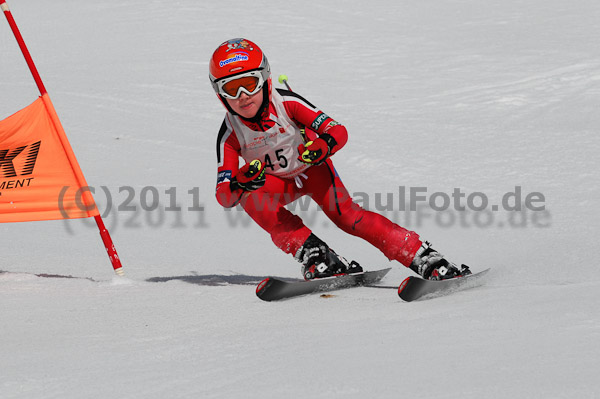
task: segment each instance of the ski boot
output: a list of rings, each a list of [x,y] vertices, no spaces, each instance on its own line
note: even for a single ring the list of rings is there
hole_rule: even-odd
[[[309,280],[319,278],[328,277],[341,274],[357,273],[363,271],[362,267],[355,261],[349,262],[344,258],[338,255],[321,240],[312,233],[311,234],[300,249],[296,253],[295,257],[302,265],[302,273],[305,280]]]
[[[469,267],[463,264],[459,270],[457,265],[448,261],[438,252],[432,248],[429,242],[424,242],[417,252],[414,259],[409,267],[414,271],[425,279],[434,280],[444,280],[471,274]]]

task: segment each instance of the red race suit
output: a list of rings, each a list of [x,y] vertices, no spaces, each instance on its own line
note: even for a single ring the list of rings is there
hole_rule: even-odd
[[[332,156],[345,145],[348,139],[347,129],[294,92],[278,89],[273,92],[267,108],[258,116],[249,121],[228,111],[219,132],[217,146],[218,174],[216,192],[217,201],[225,208],[240,205],[254,221],[270,234],[274,244],[285,252],[295,255],[312,232],[299,217],[291,213],[285,206],[307,194],[317,203],[332,222],[347,233],[364,239],[380,250],[389,259],[398,261],[406,266],[410,265],[421,243],[418,235],[399,226],[381,215],[364,209],[354,202],[343,184],[330,159],[317,166],[307,165],[298,160],[298,146],[326,132],[335,139],[336,144],[331,151]],[[247,163],[258,158],[266,167],[266,183],[259,189],[249,193],[238,189],[231,191],[230,180],[238,172],[240,156]]]

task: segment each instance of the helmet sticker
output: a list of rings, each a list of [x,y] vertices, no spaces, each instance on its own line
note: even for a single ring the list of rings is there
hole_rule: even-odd
[[[248,41],[244,39],[233,39],[224,43],[223,45],[227,45],[227,47],[228,47],[226,51],[228,52],[232,50],[245,49],[250,50],[254,50],[254,49]]]
[[[219,66],[222,67],[229,64],[233,62],[244,62],[249,60],[249,57],[247,53],[232,53],[231,56],[226,59],[222,60],[219,61]]]

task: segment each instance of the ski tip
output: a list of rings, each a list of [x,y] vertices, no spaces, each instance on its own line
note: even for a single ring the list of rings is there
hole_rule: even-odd
[[[269,277],[267,277],[258,284],[256,290],[256,295],[260,298],[262,299],[262,297],[267,288],[270,284],[269,285],[271,278]]]
[[[408,277],[399,285],[398,290],[398,295],[400,295],[403,290],[407,285],[411,278],[412,277]]]

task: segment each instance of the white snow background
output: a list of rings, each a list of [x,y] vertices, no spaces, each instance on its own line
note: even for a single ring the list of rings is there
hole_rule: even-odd
[[[113,206],[104,217],[126,270],[126,278],[115,278],[93,221],[81,220],[4,224],[0,228],[0,398],[510,398],[597,398],[600,348],[599,208],[600,3],[595,0],[313,1],[275,3],[264,1],[11,1],[10,6],[100,207]],[[417,212],[394,214],[452,260],[469,264],[474,271],[492,267],[486,286],[427,301],[403,303],[392,289],[360,288],[336,292],[334,298],[311,296],[271,304],[258,300],[253,285],[200,285],[206,275],[299,277],[299,264],[273,246],[266,232],[240,218],[242,212],[225,213],[213,198],[216,175],[215,140],[224,112],[208,81],[208,62],[213,50],[224,40],[242,36],[257,42],[268,55],[274,76],[288,74],[292,88],[348,127],[350,142],[333,160],[350,193],[368,193],[373,210],[375,193],[398,193],[398,187],[425,187],[431,193],[484,192],[494,205],[517,187],[544,195],[545,212],[483,214],[429,211],[417,224]],[[0,120],[33,102],[39,95],[7,23],[0,17]],[[313,208],[304,214],[314,231],[340,253],[372,269],[395,266],[382,285],[395,286],[411,273],[359,239],[343,234]],[[160,206],[155,212],[142,210],[142,195],[158,194]],[[182,210],[165,212],[174,192]],[[78,278],[42,278],[38,273]],[[205,211],[193,211],[194,199]],[[135,213],[122,208],[136,205]]]

